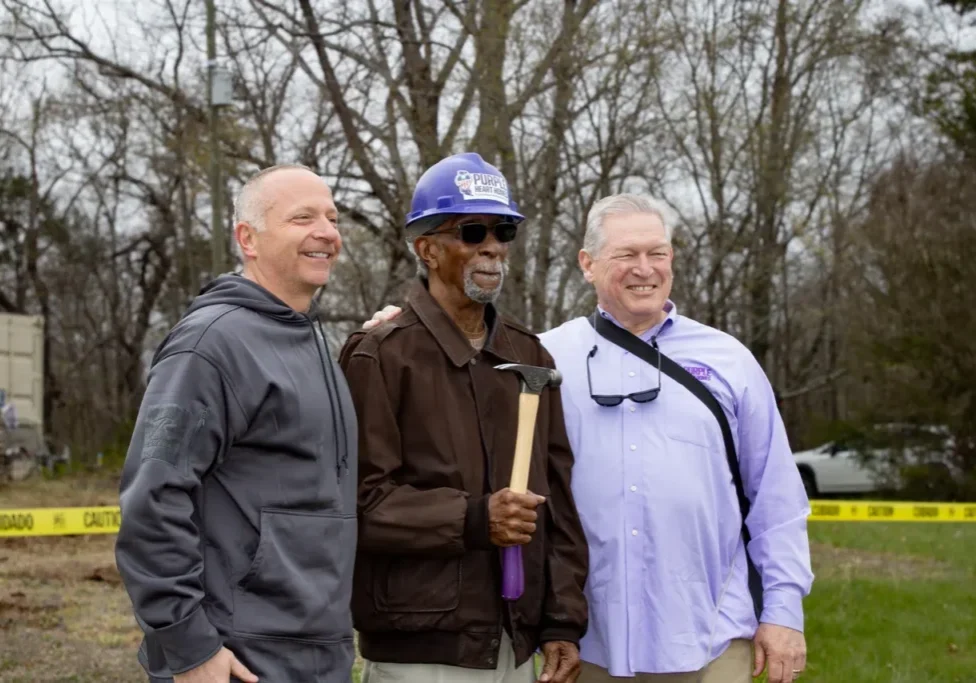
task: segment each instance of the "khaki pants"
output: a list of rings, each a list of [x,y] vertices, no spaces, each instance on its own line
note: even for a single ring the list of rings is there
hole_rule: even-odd
[[[622,683],[627,680],[636,683],[752,683],[753,653],[751,640],[738,639],[733,641],[722,655],[713,661],[703,670],[697,672],[666,674],[639,674],[632,678],[611,677],[606,669],[584,662],[582,666],[582,672],[577,683]]]
[[[407,664],[366,661],[363,672],[362,683],[535,683],[536,679],[533,658],[528,659],[521,667],[515,668],[515,657],[511,641],[504,629],[501,636],[497,670],[470,669],[438,664]]]

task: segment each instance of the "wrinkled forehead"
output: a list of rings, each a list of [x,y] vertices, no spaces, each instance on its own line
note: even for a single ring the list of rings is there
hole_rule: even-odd
[[[669,245],[668,235],[663,222],[658,215],[645,213],[630,213],[608,216],[603,225],[603,238],[605,247],[615,248],[630,247],[650,248]]]
[[[293,172],[288,175],[283,171],[267,178],[259,189],[260,197],[266,211],[287,211],[302,206],[335,211],[335,204],[331,189],[323,178],[312,173],[304,171]]]

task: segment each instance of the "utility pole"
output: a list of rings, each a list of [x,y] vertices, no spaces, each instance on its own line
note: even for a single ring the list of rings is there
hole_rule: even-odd
[[[215,0],[206,0],[207,6],[207,78],[209,109],[210,163],[210,186],[212,209],[211,227],[212,237],[211,243],[212,251],[212,273],[215,277],[225,271],[227,265],[226,250],[222,224],[222,205],[218,129],[218,106],[215,97],[216,63],[216,51]]]

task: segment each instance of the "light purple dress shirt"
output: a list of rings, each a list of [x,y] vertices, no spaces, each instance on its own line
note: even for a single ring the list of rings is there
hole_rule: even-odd
[[[561,392],[568,435],[576,458],[571,484],[590,549],[590,574],[585,588],[590,610],[589,630],[581,643],[581,659],[607,669],[612,676],[698,671],[724,652],[732,638],[752,638],[758,626],[747,582],[747,564],[741,532],[741,516],[718,422],[704,404],[663,372],[660,396],[650,403],[636,404],[626,399],[617,407],[601,407],[589,398],[585,358],[595,344],[599,350],[590,361],[594,394],[628,394],[657,386],[657,369],[601,337],[584,318],[577,318],[539,336],[564,376]],[[809,505],[767,377],[748,349],[730,335],[679,315],[670,301],[665,322],[640,337],[647,342],[656,334],[660,350],[703,382],[722,404],[734,435],[744,486],[752,507],[747,521],[752,537],[749,550],[764,582],[763,622],[803,630],[802,601],[813,585],[807,531]]]

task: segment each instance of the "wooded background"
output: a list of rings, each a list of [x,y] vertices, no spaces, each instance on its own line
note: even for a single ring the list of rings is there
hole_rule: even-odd
[[[46,316],[45,411],[52,438],[85,459],[98,451],[122,457],[143,390],[146,358],[212,272],[210,179],[211,145],[218,147],[224,200],[219,221],[230,235],[233,194],[247,176],[273,163],[301,162],[328,178],[341,211],[345,251],[321,300],[333,345],[383,305],[398,302],[401,285],[415,273],[401,231],[415,181],[425,168],[451,152],[476,151],[503,170],[528,221],[512,249],[503,303],[507,312],[538,332],[593,309],[595,301],[576,264],[587,211],[600,196],[623,190],[646,192],[669,202],[677,214],[674,298],[681,313],[729,332],[751,348],[778,391],[794,450],[814,446],[843,428],[887,420],[949,425],[956,437],[954,457],[971,473],[976,469],[976,325],[972,311],[976,281],[976,62],[967,48],[970,2],[891,2],[860,0],[356,0],[216,0],[217,58],[234,76],[234,103],[220,111],[214,140],[209,128],[204,0],[0,0],[0,310]]]

